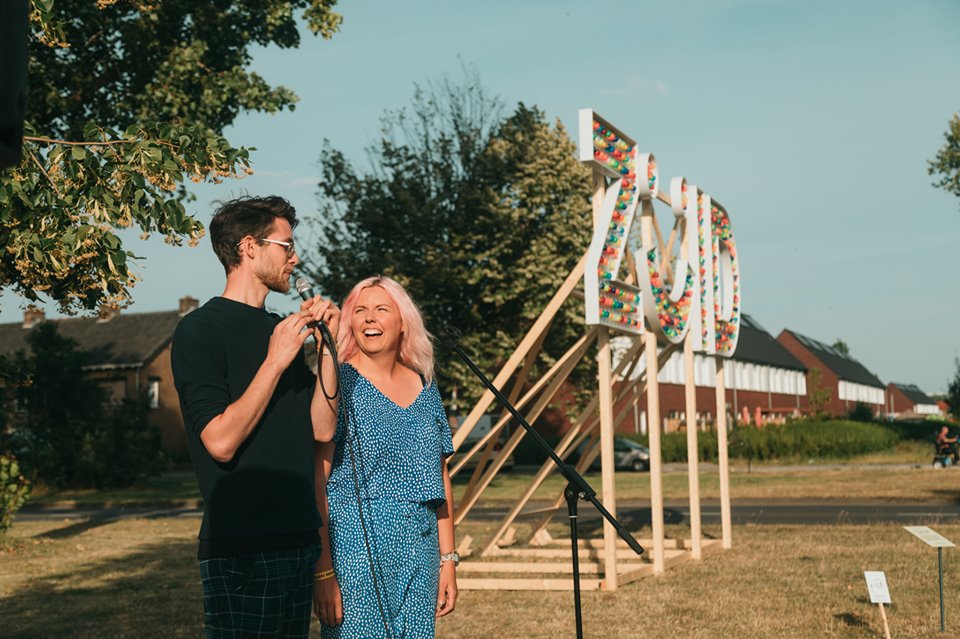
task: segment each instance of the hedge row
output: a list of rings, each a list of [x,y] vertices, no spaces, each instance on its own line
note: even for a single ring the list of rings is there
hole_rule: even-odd
[[[728,438],[730,457],[760,461],[779,459],[826,459],[847,458],[855,455],[889,450],[901,441],[928,441],[932,443],[941,424],[934,421],[889,423],[863,422],[847,420],[796,421],[783,425],[768,425],[761,429],[751,426],[737,426]],[[687,438],[685,433],[670,433],[661,437],[663,462],[685,462],[687,458]],[[525,437],[514,453],[515,463],[520,465],[541,464],[547,456]],[[699,431],[698,440],[701,461],[715,462],[717,458],[717,439],[715,431]],[[546,434],[545,439],[554,447],[561,438]],[[647,445],[647,436],[628,435],[632,439]]]
[[[761,461],[788,458],[816,459],[847,458],[854,455],[891,450],[898,442],[909,439],[934,441],[936,425],[925,424],[911,425],[898,425],[840,420],[823,421],[797,421],[782,425],[768,425],[763,428],[740,426],[734,429],[728,438],[730,457]],[[687,439],[685,433],[670,433],[662,437],[663,461],[668,462],[683,462],[687,460]],[[716,461],[717,453],[716,431],[699,432],[698,439],[701,461]],[[646,444],[646,437],[632,437]]]

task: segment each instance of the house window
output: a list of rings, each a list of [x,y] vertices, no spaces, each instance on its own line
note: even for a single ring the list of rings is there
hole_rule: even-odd
[[[149,408],[155,409],[159,407],[159,392],[160,380],[157,378],[150,378],[147,387],[147,399]]]

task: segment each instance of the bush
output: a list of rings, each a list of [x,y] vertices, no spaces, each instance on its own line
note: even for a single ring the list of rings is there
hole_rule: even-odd
[[[862,402],[857,402],[854,408],[849,412],[848,417],[851,421],[866,422],[870,422],[874,420],[874,414],[870,407]]]
[[[75,341],[61,336],[53,323],[44,323],[29,332],[30,354],[18,353],[14,361],[20,381],[18,388],[7,388],[6,404],[14,400],[10,395],[15,390],[24,409],[6,424],[7,437],[2,448],[14,451],[30,477],[57,488],[114,487],[127,486],[140,478],[160,473],[166,462],[160,448],[160,432],[147,421],[147,408],[144,400],[125,400],[118,404],[111,403],[100,384],[86,375],[83,367],[86,357]]]
[[[797,421],[782,425],[769,425],[762,428],[743,426],[735,428],[728,438],[730,457],[760,461],[793,458],[843,458],[861,454],[892,449],[901,438],[893,429],[885,425],[844,420],[825,421]],[[669,433],[662,437],[663,462],[685,462],[687,458],[686,433]],[[717,433],[711,430],[698,432],[698,441],[701,461],[717,461]],[[647,437],[631,437],[647,446]]]
[[[30,488],[30,482],[22,475],[16,458],[8,454],[0,455],[0,534],[11,528],[14,515],[24,504],[29,496]]]
[[[161,450],[161,439],[159,430],[147,421],[148,409],[145,400],[126,400],[109,407],[105,418],[84,434],[77,461],[77,472],[75,484],[99,488],[130,486],[138,480],[157,475],[165,469],[167,462]]]

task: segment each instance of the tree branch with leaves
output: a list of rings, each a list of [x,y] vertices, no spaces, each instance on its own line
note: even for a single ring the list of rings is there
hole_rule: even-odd
[[[937,178],[933,185],[955,195],[960,198],[960,114],[955,113],[948,124],[948,128],[944,134],[945,144],[938,152],[934,159],[928,162],[928,174]]]
[[[199,182],[241,177],[251,172],[250,149],[233,146],[221,133],[243,111],[275,112],[295,108],[296,94],[284,87],[273,87],[250,69],[252,45],[296,48],[300,41],[296,11],[312,32],[328,39],[337,31],[342,17],[332,10],[337,0],[275,0],[204,3],[180,0],[32,0],[28,101],[22,162],[0,174],[0,240],[3,246],[0,268],[0,287],[11,289],[31,302],[46,298],[58,301],[62,312],[127,305],[137,278],[131,266],[137,257],[123,247],[119,229],[138,228],[143,238],[158,232],[169,244],[196,243],[204,234],[203,226],[186,206],[192,199],[185,187],[188,181]]]

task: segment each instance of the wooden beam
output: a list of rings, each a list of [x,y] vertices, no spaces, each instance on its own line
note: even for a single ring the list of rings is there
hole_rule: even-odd
[[[584,254],[572,270],[543,311],[528,331],[506,363],[492,382],[496,388],[502,389],[521,362],[550,324],[564,302],[583,277],[586,255]],[[486,389],[483,394],[453,437],[454,450],[458,449],[494,400],[494,394]]]
[[[543,464],[524,492],[501,522],[499,527],[481,553],[485,555],[493,545],[497,544],[499,539],[513,522],[548,475],[556,469],[555,465],[551,459],[547,459]],[[563,459],[574,449],[570,445],[579,430],[572,427],[563,437],[554,451]],[[574,347],[573,352],[580,355],[574,355],[579,362],[598,334],[594,326]]]
[[[687,448],[688,464],[688,484],[691,538],[693,543],[692,555],[695,560],[700,560],[702,556],[702,522],[700,505],[699,484],[699,458],[698,431],[696,417],[697,410],[693,344],[693,334],[689,331],[684,340],[685,404]]]
[[[580,342],[578,341],[562,356],[548,370],[514,405],[519,411],[539,393],[541,389],[549,383],[552,378],[576,351]],[[490,431],[479,440],[474,445],[450,470],[451,477],[455,476],[478,450],[487,445],[492,438],[498,435],[500,431],[512,417],[508,412],[503,414]]]
[[[717,412],[716,423],[718,443],[718,458],[721,504],[721,524],[723,548],[728,549],[732,548],[732,525],[729,480],[729,464],[724,367],[724,361],[722,357],[715,357],[716,367],[715,383]]]
[[[665,567],[664,558],[664,523],[663,500],[661,426],[659,404],[659,384],[658,380],[659,366],[656,333],[648,330],[644,334],[647,370],[646,378],[649,454],[649,463],[653,544],[652,555],[655,575],[662,573]],[[640,220],[643,245],[647,246],[652,243],[654,230],[662,242],[650,200],[644,200],[644,212]]]
[[[456,580],[459,590],[488,590],[573,591],[572,579],[565,580],[552,578],[536,579],[529,579],[464,578]],[[580,579],[580,591],[600,590],[601,579]]]
[[[476,490],[468,499],[463,501],[457,508],[454,521],[455,525],[460,523],[479,498],[483,491],[490,483],[526,433],[523,428],[513,433],[504,445],[479,482]],[[530,423],[534,422],[558,391],[586,350],[586,335],[578,341],[579,347],[567,352],[571,355],[564,361],[546,389],[538,398],[530,412],[525,415],[526,420]]]

